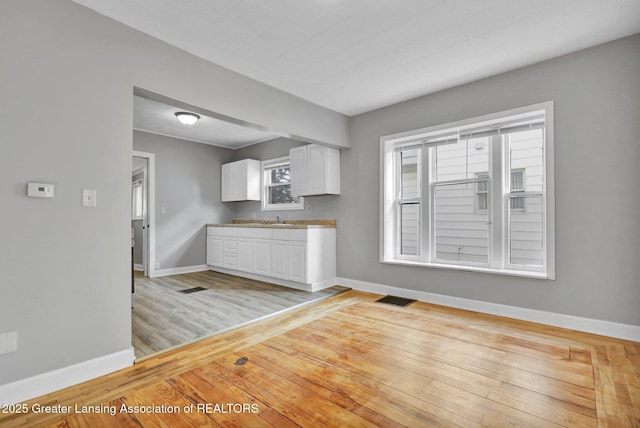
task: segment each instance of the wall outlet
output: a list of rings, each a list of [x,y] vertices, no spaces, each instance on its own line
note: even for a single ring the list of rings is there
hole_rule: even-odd
[[[13,331],[15,332],[11,332],[0,334],[0,355],[11,353],[17,351],[17,331]]]
[[[156,271],[158,269],[160,269],[160,263],[158,262],[155,263],[155,267]]]

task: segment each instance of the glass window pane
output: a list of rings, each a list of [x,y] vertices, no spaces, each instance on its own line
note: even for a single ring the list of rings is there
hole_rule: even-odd
[[[400,204],[400,220],[401,224],[400,239],[400,254],[405,255],[412,255],[414,256],[419,254],[419,204],[417,203]]]
[[[512,170],[511,173],[511,191],[520,191],[524,190],[524,170]]]
[[[488,208],[488,195],[485,191],[485,193],[478,193],[477,198],[478,196],[478,210],[481,210],[486,211]]]
[[[420,198],[420,192],[419,184],[420,180],[420,164],[421,150],[418,149],[403,151],[400,153],[401,159],[401,198],[405,199],[414,198]]]
[[[435,255],[438,262],[488,263],[489,229],[487,212],[477,212],[474,201],[475,195],[475,184],[436,185],[434,191],[434,223]]]
[[[543,134],[543,130],[533,130],[509,134],[509,145],[511,172],[511,190],[534,191],[543,191],[544,182],[543,177],[544,171]]]
[[[510,207],[508,231],[509,263],[514,265],[537,266],[542,266],[544,258],[544,213],[543,200],[541,195],[527,196],[510,197],[512,201],[517,200],[522,202],[523,206],[526,206],[526,211],[517,210]]]
[[[292,197],[290,190],[290,185],[282,185],[269,187],[268,192],[268,204],[282,204],[295,203],[299,202],[299,197]]]
[[[448,144],[437,146],[434,149],[436,161],[436,181],[444,181],[474,178],[479,173],[485,172],[489,170],[489,137],[463,139],[454,144]]]
[[[290,183],[290,166],[284,166],[282,167],[278,167],[271,169],[270,174],[270,184]]]

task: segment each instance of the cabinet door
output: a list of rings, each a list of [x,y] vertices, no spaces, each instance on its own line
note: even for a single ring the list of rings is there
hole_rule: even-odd
[[[290,149],[290,184],[291,194],[294,196],[301,196],[306,193],[307,185],[307,150],[306,146],[303,146]]]
[[[232,200],[236,201],[245,200],[247,199],[247,161],[240,161],[230,164],[233,166],[232,171]]]
[[[271,247],[272,241],[267,239],[257,239],[253,241],[253,250],[254,258],[253,271],[258,274],[271,276]]]
[[[311,195],[326,193],[326,174],[327,170],[326,165],[328,148],[316,145],[309,145],[307,148],[307,183],[306,194]]]
[[[249,272],[254,272],[254,255],[253,240],[246,238],[238,238],[237,257],[238,255],[238,270]]]
[[[271,276],[282,279],[288,279],[289,275],[289,241],[273,240],[271,248],[271,257],[272,265]]]
[[[290,260],[289,269],[289,280],[298,282],[307,283],[307,242],[291,241],[289,247],[289,262]]]
[[[219,236],[207,236],[207,264],[215,266],[223,266],[223,238]]]
[[[221,199],[223,202],[232,201],[232,197],[233,173],[233,164],[224,164],[221,168]]]

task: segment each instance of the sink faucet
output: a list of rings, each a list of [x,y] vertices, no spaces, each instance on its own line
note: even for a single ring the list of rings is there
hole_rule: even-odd
[[[276,218],[276,224],[283,224],[284,222],[283,218],[279,215],[277,215]]]

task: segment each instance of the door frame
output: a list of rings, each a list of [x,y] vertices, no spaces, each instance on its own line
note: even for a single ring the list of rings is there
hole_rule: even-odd
[[[156,261],[155,240],[155,154],[147,152],[132,150],[132,157],[143,158],[147,160],[146,187],[147,201],[147,220],[148,218],[146,233],[147,238],[143,248],[143,254],[147,248],[147,255],[145,269],[145,275],[151,278],[156,276],[155,261]]]

